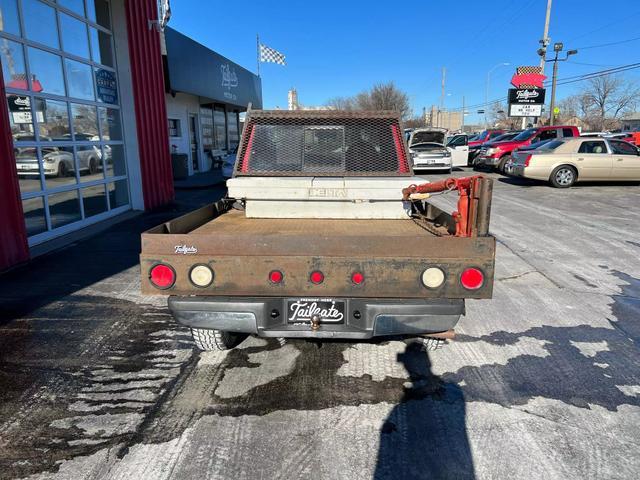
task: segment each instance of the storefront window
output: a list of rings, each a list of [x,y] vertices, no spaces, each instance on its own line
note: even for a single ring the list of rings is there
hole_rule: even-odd
[[[238,111],[227,111],[227,121],[229,150],[232,151],[236,149],[239,143]]]
[[[84,4],[83,0],[58,0],[58,3],[62,6],[77,13],[82,16],[85,14],[84,9]]]
[[[87,8],[87,13],[89,20],[108,29],[112,28],[111,27],[110,21],[109,6],[107,0],[86,0]]]
[[[223,150],[227,148],[226,141],[226,125],[224,107],[215,107],[213,112],[214,122],[214,148],[219,150]]]
[[[70,141],[71,137],[69,119],[67,107],[67,103],[54,100],[36,98],[35,105],[36,118],[40,137],[40,141]]]
[[[71,104],[71,113],[73,122],[74,136],[75,140],[80,141],[99,141],[98,130],[98,124],[97,111],[95,106],[80,104]]]
[[[122,141],[122,132],[120,120],[120,114],[119,110],[111,108],[99,107],[100,123],[100,129],[103,142],[104,141]]]
[[[213,112],[210,107],[200,107],[200,118],[201,136],[202,146],[204,151],[210,151],[214,149],[214,133]]]
[[[31,84],[31,91],[53,94],[62,96],[66,94],[62,66],[62,60],[60,56],[46,52],[42,50],[33,48],[28,49]]]
[[[52,48],[59,48],[59,42],[56,16],[54,8],[47,5],[38,0],[22,0],[24,18],[23,19],[25,26],[27,39],[40,43]]]
[[[0,0],[0,10],[2,13],[2,22],[0,22],[0,30],[17,36],[21,35],[20,28],[17,5],[17,0]]]
[[[95,100],[93,88],[92,68],[89,65],[68,59],[65,60],[67,77],[67,81],[69,92],[69,96],[81,99],[90,100]]]
[[[69,53],[88,59],[89,59],[89,45],[86,24],[66,14],[60,14],[60,21],[62,41],[64,50]]]
[[[7,95],[6,99],[14,145],[15,158],[29,242],[35,244],[57,235],[56,229],[66,226],[80,227],[90,219],[124,209],[130,205],[129,190],[119,102],[117,74],[113,68],[115,64],[108,0],[63,0],[54,1],[26,0],[0,0],[0,52]],[[26,44],[27,40],[47,46],[47,50]]]
[[[21,44],[5,39],[0,39],[0,54],[5,85],[14,88],[28,90],[28,85],[24,61],[23,49]]]
[[[111,42],[111,35],[108,34],[100,30],[90,27],[91,48],[93,61],[110,67],[114,67],[113,54]]]

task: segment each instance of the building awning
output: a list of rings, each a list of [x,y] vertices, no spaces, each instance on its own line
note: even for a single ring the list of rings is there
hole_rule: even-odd
[[[253,109],[262,109],[261,79],[255,74],[171,28],[167,27],[164,31],[167,55],[168,90],[172,92],[181,92],[207,98],[217,102],[237,106],[243,109],[251,102]]]

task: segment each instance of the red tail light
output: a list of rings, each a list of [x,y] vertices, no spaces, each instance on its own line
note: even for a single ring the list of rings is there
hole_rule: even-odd
[[[469,290],[476,290],[482,287],[484,283],[484,275],[482,271],[476,268],[466,268],[461,275],[460,280],[463,287]]]
[[[151,268],[149,274],[149,278],[151,282],[156,288],[161,289],[167,289],[173,286],[175,282],[176,278],[176,274],[174,270],[171,266],[164,264],[157,264]]]
[[[282,282],[284,277],[283,273],[278,270],[274,270],[269,273],[269,281],[274,284],[278,284]]]
[[[364,281],[364,276],[363,274],[359,272],[354,272],[356,273],[353,273],[351,278],[352,282],[356,285],[359,285],[363,283]]]
[[[524,165],[526,167],[528,167],[529,166],[532,155],[533,154],[529,154],[529,156],[528,154],[525,160]]]
[[[310,281],[315,284],[321,284],[324,280],[324,275],[322,272],[318,271],[313,271],[310,276]]]

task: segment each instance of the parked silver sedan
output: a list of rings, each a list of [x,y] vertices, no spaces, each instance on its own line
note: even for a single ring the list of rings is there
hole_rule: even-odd
[[[513,153],[511,161],[505,170],[507,174],[520,177],[547,181],[553,186],[559,188],[567,188],[580,181],[640,181],[640,150],[630,143],[619,140],[600,138],[586,138],[577,137],[551,141],[537,149]]]

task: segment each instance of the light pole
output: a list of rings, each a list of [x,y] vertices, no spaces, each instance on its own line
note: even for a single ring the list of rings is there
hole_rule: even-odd
[[[554,111],[555,107],[555,100],[557,77],[558,66],[558,62],[562,61],[566,61],[570,56],[578,53],[578,50],[571,50],[567,51],[564,59],[559,59],[558,57],[560,53],[563,49],[563,43],[559,42],[554,44],[554,49],[555,55],[553,59],[546,59],[546,61],[550,61],[554,62],[553,69],[552,84],[552,88],[550,106],[550,111],[549,124],[554,126],[555,120],[555,115]]]
[[[488,126],[487,116],[488,102],[489,92],[490,78],[491,74],[495,69],[500,67],[503,66],[508,66],[511,64],[507,62],[503,62],[496,65],[489,70],[487,74],[486,86],[485,97],[485,115],[484,113],[485,121],[485,128],[489,127]]]

